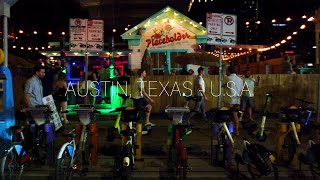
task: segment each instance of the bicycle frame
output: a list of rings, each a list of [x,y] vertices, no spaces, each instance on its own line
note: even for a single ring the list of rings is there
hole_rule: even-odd
[[[234,141],[227,126],[226,122],[222,122],[221,124],[220,122],[220,126],[221,126],[223,131],[226,132],[227,136],[229,139],[231,143],[232,147],[234,147]],[[221,133],[220,131],[219,135]]]
[[[300,145],[300,139],[299,139],[295,125],[295,122],[290,122],[289,127],[289,129],[285,135],[285,138],[289,133],[290,132],[292,131],[294,135],[294,137],[298,145]]]
[[[119,132],[121,132],[121,128],[120,123],[122,113],[121,110],[118,114],[118,115],[115,122],[114,129],[115,127],[118,131],[118,134],[122,134]],[[123,99],[121,106],[121,107],[125,107],[126,103],[127,102],[129,98],[125,97],[124,97],[119,94]]]
[[[59,153],[57,157],[57,159],[63,158],[62,157],[63,153],[66,148],[70,146],[74,148],[71,149],[68,149],[69,155],[70,153],[71,161],[71,165],[73,164],[75,159],[74,157],[75,157],[74,155],[76,151],[76,144],[75,139],[72,139],[71,141],[64,144],[63,145],[60,149]]]

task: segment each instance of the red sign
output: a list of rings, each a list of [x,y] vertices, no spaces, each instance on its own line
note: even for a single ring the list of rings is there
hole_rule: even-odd
[[[171,43],[174,42],[179,41],[190,38],[190,35],[186,32],[187,33],[183,33],[177,32],[178,33],[174,33],[173,36],[165,35],[167,36],[162,36],[159,34],[155,34],[148,39],[146,39],[147,46],[146,46],[147,48],[151,46],[157,46],[163,44]]]

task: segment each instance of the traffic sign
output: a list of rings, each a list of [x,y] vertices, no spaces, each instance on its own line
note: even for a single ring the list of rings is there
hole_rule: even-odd
[[[70,51],[84,51],[86,50],[87,34],[87,19],[70,19]]]
[[[231,46],[236,45],[236,38],[237,30],[236,32],[237,24],[237,17],[234,15],[227,14],[211,13],[207,13],[207,44],[212,45],[220,45]]]
[[[70,50],[73,51],[103,51],[104,35],[103,37],[104,29],[104,21],[102,20],[80,19],[70,19]]]

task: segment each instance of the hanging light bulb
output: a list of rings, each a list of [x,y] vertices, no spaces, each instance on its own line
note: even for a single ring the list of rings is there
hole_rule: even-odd
[[[274,19],[273,18],[272,23],[275,23],[277,21]]]
[[[300,29],[305,29],[306,27],[306,25],[301,25]]]
[[[309,17],[307,21],[314,21],[316,19],[314,17],[310,17],[310,19]]]
[[[23,32],[23,30],[19,30],[19,33],[22,34]]]
[[[49,30],[48,35],[52,35],[52,32],[50,31]]]
[[[39,32],[35,31],[32,33],[36,34]]]
[[[293,35],[296,35],[297,33],[298,32],[293,32]]]
[[[289,17],[285,19],[287,20],[285,21],[289,21],[293,20]]]

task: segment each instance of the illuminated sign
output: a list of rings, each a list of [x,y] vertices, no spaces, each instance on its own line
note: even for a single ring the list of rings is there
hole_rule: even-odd
[[[166,35],[164,36],[163,34],[162,36],[159,34],[154,34],[151,38],[147,39],[146,40],[147,46],[146,46],[147,48],[151,46],[158,46],[158,45],[170,43],[179,41],[190,38],[190,36],[187,32],[183,33],[177,32],[178,33],[174,33],[172,36]]]

